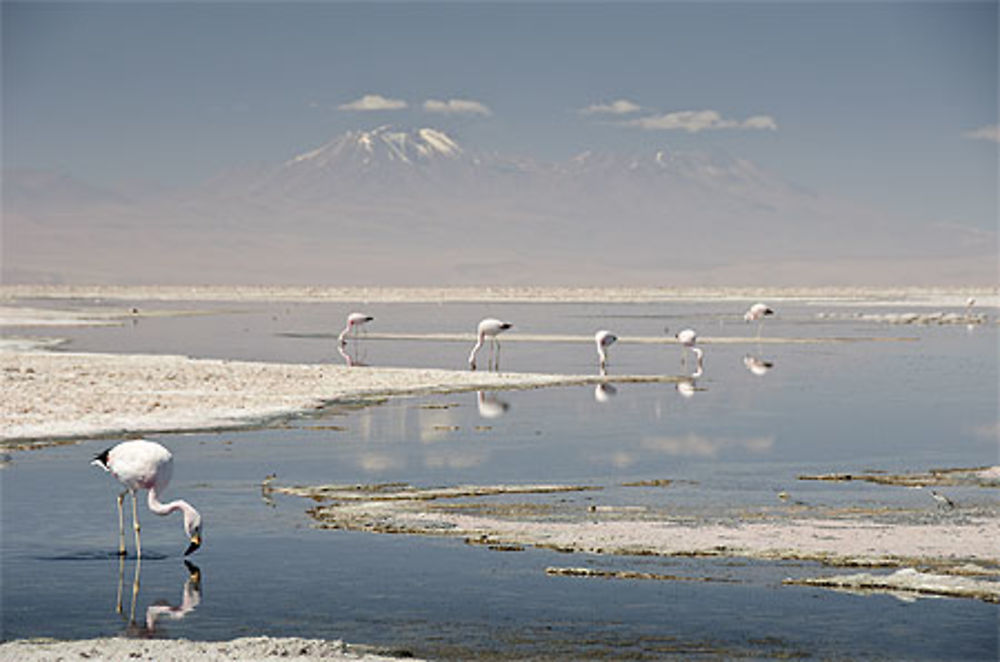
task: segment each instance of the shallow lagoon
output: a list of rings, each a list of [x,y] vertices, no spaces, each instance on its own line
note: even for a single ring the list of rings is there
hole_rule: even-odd
[[[202,602],[182,619],[158,624],[156,636],[220,639],[256,633],[319,636],[393,646],[429,657],[631,655],[875,657],[995,659],[997,606],[966,600],[937,599],[905,603],[886,595],[862,597],[779,584],[784,577],[823,574],[816,564],[704,559],[563,555],[548,551],[498,552],[449,540],[314,530],[305,512],[310,502],[291,497],[261,498],[260,481],[273,472],[281,484],[406,482],[417,486],[541,482],[596,485],[604,490],[565,497],[603,505],[644,504],[705,518],[720,518],[752,508],[780,508],[780,489],[806,504],[909,507],[929,518],[949,518],[923,491],[858,483],[838,484],[798,481],[798,474],[981,466],[997,462],[997,326],[893,326],[816,318],[833,305],[782,304],[763,329],[763,337],[900,338],[843,343],[779,344],[751,342],[755,329],[740,320],[742,305],[730,302],[658,304],[379,304],[363,307],[376,317],[368,336],[349,346],[358,358],[373,365],[463,368],[469,343],[379,339],[377,333],[465,333],[482,316],[493,315],[514,321],[515,333],[591,335],[597,328],[612,328],[623,340],[611,348],[610,374],[681,373],[681,350],[675,345],[630,344],[626,340],[693,325],[704,336],[746,336],[748,344],[705,344],[705,373],[687,395],[671,384],[619,384],[614,397],[595,398],[594,386],[489,394],[507,406],[480,411],[475,392],[333,407],[316,418],[296,420],[279,429],[159,436],[176,453],[177,467],[169,495],[189,498],[206,516],[206,545],[193,559],[202,570]],[[113,439],[11,454],[3,471],[3,637],[89,637],[125,631],[126,623],[115,611],[120,562],[108,555],[115,545],[114,484],[87,462]],[[122,327],[60,329],[69,350],[182,353],[197,356],[300,362],[342,361],[333,342],[349,306],[338,304],[183,305],[216,311],[209,315],[141,318]],[[145,549],[136,619],[158,599],[179,605],[185,578],[179,522],[154,518],[140,505]],[[596,354],[589,344],[503,342],[504,370],[579,373],[596,371]],[[545,576],[551,565],[604,567],[725,580],[707,583],[585,579]],[[947,493],[962,506],[995,500],[994,490],[949,487]],[[747,353],[774,362],[767,374],[755,375],[743,363]],[[626,488],[621,483],[655,479],[675,480],[668,488]],[[127,560],[122,575],[127,612],[135,561]]]

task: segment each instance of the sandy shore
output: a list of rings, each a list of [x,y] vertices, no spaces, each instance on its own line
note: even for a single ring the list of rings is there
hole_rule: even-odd
[[[38,640],[22,640],[0,644],[0,662],[53,662],[59,660],[143,660],[162,662],[207,662],[272,660],[277,659],[292,662],[324,660],[368,662],[382,662],[401,658],[416,659],[403,652],[396,656],[387,656],[363,647],[356,647],[337,640],[328,640],[293,638],[247,637],[227,641],[201,642],[184,640],[108,638],[68,641]]]
[[[499,373],[422,369],[400,369],[191,359],[183,356],[29,352],[1,352],[0,357],[0,441],[59,439],[142,433],[236,428],[266,424],[284,417],[305,414],[339,400],[460,391],[531,388],[559,385],[600,383],[607,380],[594,375],[579,376],[521,373]],[[614,382],[644,381],[671,382],[679,378],[655,376],[615,376]]]

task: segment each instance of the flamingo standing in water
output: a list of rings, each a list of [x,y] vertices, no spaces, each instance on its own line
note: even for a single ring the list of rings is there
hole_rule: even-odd
[[[757,336],[759,337],[761,332],[765,316],[773,315],[774,311],[765,304],[759,302],[754,304],[745,312],[744,317],[745,322],[759,321],[757,332]]]
[[[499,363],[499,358],[500,346],[497,336],[501,333],[511,328],[513,324],[494,318],[485,318],[478,323],[477,332],[477,341],[469,356],[469,364],[471,370],[476,370],[476,357],[478,352],[484,343],[486,338],[489,337],[491,341],[490,352],[492,360],[495,346],[495,356],[496,366],[498,369]]]
[[[606,366],[607,356],[607,348],[616,342],[618,338],[608,330],[600,330],[595,335],[595,341],[598,354],[600,361],[600,368],[603,372]]]
[[[200,513],[185,500],[177,500],[164,504],[159,500],[169,483],[173,468],[173,459],[170,451],[158,443],[142,439],[138,439],[121,443],[100,453],[91,463],[111,473],[125,488],[117,497],[120,536],[119,541],[119,555],[125,556],[125,545],[123,511],[123,500],[126,493],[130,493],[132,497],[133,523],[137,557],[141,557],[140,529],[136,505],[136,492],[142,488],[148,491],[148,507],[155,514],[165,516],[177,510],[182,511],[184,530],[191,543],[184,554],[189,555],[201,546],[202,525]]]
[[[338,336],[338,341],[340,345],[345,345],[347,341],[347,335],[356,333],[356,328],[374,320],[374,317],[358,312],[353,312],[348,315],[345,327]]]
[[[682,362],[686,364],[686,351],[689,347],[696,356],[700,368],[703,353],[700,348],[695,347],[697,340],[697,334],[695,330],[690,328],[686,328],[678,332],[675,337],[680,344],[685,348],[682,357]]]

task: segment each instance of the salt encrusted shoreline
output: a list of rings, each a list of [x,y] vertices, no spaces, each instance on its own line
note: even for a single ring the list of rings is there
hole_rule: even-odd
[[[335,401],[403,395],[599,383],[609,380],[601,377],[522,373],[497,373],[424,369],[349,367],[337,365],[289,364],[201,359],[170,355],[22,352],[0,352],[0,441],[59,439],[144,433],[236,428],[266,424],[285,417],[306,414]],[[677,381],[669,376],[616,376],[613,381]]]
[[[410,660],[416,660],[403,650],[395,656],[373,652],[367,647],[356,647],[337,640],[262,637],[241,638],[225,641],[200,641],[109,637],[74,641],[36,640],[19,640],[0,644],[0,662],[48,662],[54,660],[129,660],[165,662],[224,662],[233,661],[248,662],[277,659],[288,662],[327,660],[363,662],[385,662],[405,657]]]
[[[979,286],[939,288],[919,287],[713,287],[691,288],[661,287],[539,287],[517,286],[427,287],[243,286],[203,285],[178,286],[48,285],[0,285],[0,300],[27,299],[94,299],[144,301],[304,301],[406,303],[431,302],[646,302],[677,300],[742,300],[760,298],[775,300],[822,300],[900,302],[963,306],[969,296],[975,297],[981,306],[997,306],[1000,301],[1000,288]]]

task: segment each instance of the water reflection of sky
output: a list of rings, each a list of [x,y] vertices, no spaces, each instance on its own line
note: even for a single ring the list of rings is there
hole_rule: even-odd
[[[468,549],[458,543],[312,530],[300,499],[262,500],[259,481],[273,472],[281,484],[404,482],[423,486],[468,483],[568,483],[600,485],[604,503],[638,503],[706,515],[775,504],[778,489],[812,504],[875,503],[933,508],[933,501],[920,491],[863,484],[844,485],[797,481],[803,473],[916,470],[997,463],[997,327],[898,327],[843,321],[816,321],[816,307],[785,305],[764,326],[763,337],[906,336],[913,341],[824,344],[705,344],[705,374],[686,385],[614,383],[616,373],[682,374],[680,346],[630,344],[627,337],[664,335],[664,327],[694,326],[702,336],[752,336],[756,326],[742,323],[742,305],[682,303],[664,305],[384,304],[365,306],[302,304],[227,306],[221,315],[147,318],[121,328],[61,329],[73,350],[182,353],[197,356],[342,364],[335,341],[345,314],[357,307],[376,316],[369,333],[469,332],[479,318],[490,314],[514,322],[516,332],[590,334],[608,327],[622,339],[610,348],[607,385],[398,398],[374,404],[340,405],[273,430],[156,436],[175,451],[177,466],[169,495],[190,499],[206,515],[206,544],[195,560],[202,569],[205,592],[197,609],[164,625],[157,636],[221,638],[257,633],[322,636],[400,645],[440,636],[449,645],[468,637],[490,650],[505,647],[489,640],[531,631],[541,651],[565,645],[532,624],[562,622],[566,639],[595,633],[607,645],[653,633],[737,648],[769,636],[820,656],[850,653],[931,658],[963,649],[970,658],[996,648],[995,607],[962,601],[919,603],[902,622],[885,608],[890,598],[857,599],[777,586],[790,569],[763,564],[738,571],[739,587],[552,581],[541,572],[546,564],[567,564],[546,551],[507,555]],[[114,485],[88,463],[111,439],[16,454],[2,471],[4,636],[95,636],[123,631],[114,608],[118,564],[100,553],[115,546]],[[142,507],[144,559],[138,615],[163,598],[176,607],[188,581],[179,522],[156,518]],[[347,345],[357,360],[373,365],[464,368],[471,343],[379,340],[363,336]],[[509,342],[503,348],[503,369],[596,374],[594,344]],[[723,572],[712,561],[615,559],[616,567],[656,563],[698,572]],[[662,479],[676,481],[665,489],[629,489],[621,483]],[[993,498],[983,491],[956,487],[948,493],[960,501]],[[748,610],[762,614],[755,626],[727,627],[746,618]],[[766,370],[748,366],[747,355],[771,364]],[[859,634],[881,625],[888,639]],[[919,648],[912,641],[942,641],[938,649]]]

